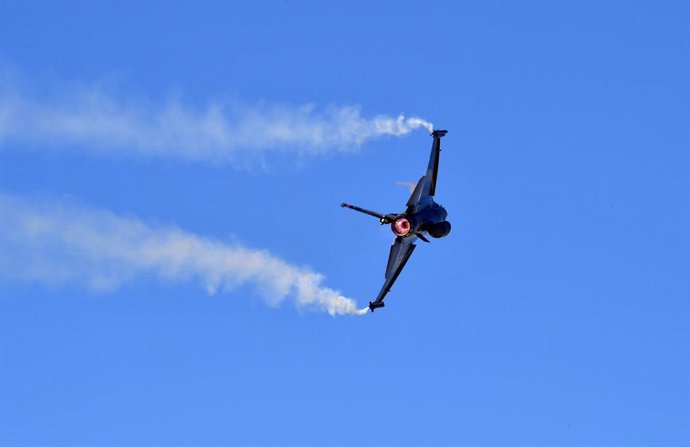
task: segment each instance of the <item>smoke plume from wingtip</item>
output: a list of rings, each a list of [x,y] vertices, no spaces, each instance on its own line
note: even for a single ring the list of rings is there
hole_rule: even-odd
[[[370,309],[367,307],[355,311],[354,314],[357,315],[364,315],[368,313]]]
[[[409,118],[408,121],[413,128],[423,127],[424,128],[431,133],[433,132],[433,124],[427,121],[417,117],[412,117],[414,118]]]
[[[31,147],[69,148],[73,150],[85,150],[121,156],[125,154],[168,158],[201,162],[220,162],[242,167],[268,152],[291,153],[306,155],[352,151],[367,141],[387,136],[401,137],[420,127],[432,131],[432,124],[418,117],[380,115],[369,117],[363,115],[359,106],[348,105],[317,107],[312,104],[299,105],[281,104],[243,104],[231,101],[213,101],[205,105],[189,104],[174,100],[157,103],[145,99],[110,93],[98,87],[67,88],[63,95],[50,97],[27,95],[21,89],[6,85],[0,89],[0,142],[25,141],[36,143]]]
[[[93,290],[108,291],[138,277],[154,275],[163,280],[176,283],[194,281],[210,294],[230,290],[244,284],[252,285],[269,306],[277,306],[285,301],[292,301],[298,309],[325,311],[331,315],[363,315],[354,300],[346,297],[336,290],[323,286],[324,276],[307,268],[293,265],[267,252],[205,238],[173,227],[154,226],[136,219],[120,217],[109,212],[70,206],[62,206],[28,202],[0,193],[0,277],[52,284],[71,283],[85,286]]]

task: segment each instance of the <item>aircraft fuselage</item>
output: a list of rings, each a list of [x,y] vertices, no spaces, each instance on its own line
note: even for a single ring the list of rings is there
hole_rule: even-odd
[[[420,206],[418,210],[410,214],[404,214],[406,218],[410,221],[413,230],[409,233],[426,232],[426,228],[431,224],[435,224],[445,222],[448,214],[444,207],[431,200],[431,201],[423,206]]]

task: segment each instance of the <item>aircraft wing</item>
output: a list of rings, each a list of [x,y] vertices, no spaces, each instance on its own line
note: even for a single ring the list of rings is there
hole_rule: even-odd
[[[425,175],[420,179],[415,188],[407,203],[408,213],[412,212],[414,207],[426,198],[434,196],[435,194],[441,147],[441,138],[446,135],[447,130],[434,130],[432,134],[433,141],[428,166]]]
[[[391,247],[385,274],[385,281],[375,301],[369,303],[369,308],[373,311],[377,308],[384,307],[383,301],[406,264],[409,258],[416,247],[414,243],[415,237],[406,237],[408,238],[397,237]]]
[[[439,163],[440,154],[441,138],[446,135],[447,131],[445,130],[434,130],[432,134],[433,136],[433,142],[429,162],[426,174],[426,186],[423,192],[430,196],[434,196],[435,192]]]

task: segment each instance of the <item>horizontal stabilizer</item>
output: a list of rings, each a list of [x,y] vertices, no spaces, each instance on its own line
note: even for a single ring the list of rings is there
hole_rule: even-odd
[[[385,215],[384,214],[369,210],[353,205],[346,203],[341,203],[341,207],[352,209],[359,212],[372,216],[377,217],[382,224],[387,223],[391,223],[396,216],[395,214],[391,214]]]

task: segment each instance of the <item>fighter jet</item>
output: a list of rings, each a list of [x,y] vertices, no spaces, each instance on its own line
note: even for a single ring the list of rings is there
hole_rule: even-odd
[[[369,210],[345,203],[340,205],[378,218],[381,224],[390,224],[395,237],[394,241],[391,247],[385,274],[385,281],[375,300],[369,302],[369,309],[373,312],[377,309],[385,306],[383,301],[406,264],[416,246],[414,242],[419,239],[425,242],[431,242],[425,237],[426,233],[433,238],[441,238],[447,236],[451,229],[451,224],[446,220],[447,212],[443,207],[434,201],[439,163],[441,138],[446,135],[447,130],[434,130],[431,135],[433,139],[430,157],[426,173],[417,183],[408,201],[404,212],[384,214]]]

